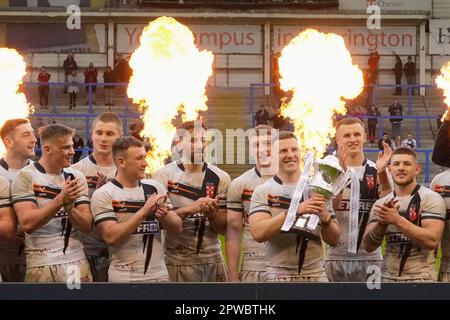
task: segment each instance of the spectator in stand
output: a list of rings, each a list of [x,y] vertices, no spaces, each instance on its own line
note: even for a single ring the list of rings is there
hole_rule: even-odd
[[[68,77],[68,92],[70,96],[69,101],[69,108],[70,110],[76,107],[76,96],[79,91],[80,81],[77,74],[76,69],[73,69],[71,74]]]
[[[114,99],[114,86],[110,85],[104,85],[105,105],[109,107],[109,111],[110,110],[112,109],[110,107],[114,105],[113,103]],[[105,71],[103,74],[104,83],[115,83],[116,79],[115,74],[113,70],[110,66],[107,66]]]
[[[414,150],[417,148],[417,144],[415,138],[414,140],[411,132],[408,132],[407,138],[404,140],[403,141],[403,146],[406,147],[410,148]]]
[[[390,105],[388,109],[389,112],[391,117],[399,117],[403,115],[403,108],[401,104],[399,103],[397,98],[393,98],[393,104]],[[391,118],[390,120],[392,127],[392,133],[394,137],[401,135],[401,125],[403,118]]]
[[[404,69],[408,85],[415,85],[416,83],[416,64],[412,61],[412,57],[410,56],[408,56],[407,62],[404,66]],[[415,88],[412,88],[411,91],[412,95],[415,95]]]
[[[91,62],[84,72],[85,80],[85,84],[94,84],[98,82],[97,80],[98,72],[96,68],[95,69],[92,62]],[[91,87],[93,104],[96,105],[95,97],[96,93],[96,85],[92,85],[90,86],[86,86],[87,99],[86,104],[87,106],[89,103],[89,87]]]
[[[260,106],[259,110],[255,113],[255,117],[256,125],[260,125],[262,124],[267,125],[271,119],[270,112],[267,110],[265,105],[260,105]]]
[[[376,84],[378,81],[378,69],[379,65],[380,57],[379,53],[376,51],[372,52],[371,52],[369,56],[368,63],[371,79],[370,82],[372,84]]]
[[[393,70],[395,77],[397,87],[395,89],[394,95],[401,95],[402,93],[401,83],[403,71],[403,65],[401,59],[397,54],[396,57],[395,55],[396,61],[395,66]]]
[[[369,118],[368,121],[368,134],[370,143],[375,143],[376,135],[376,128],[378,121],[378,119],[374,118]],[[375,105],[371,105],[367,113],[367,116],[375,117],[379,117],[380,113],[378,109]]]
[[[396,135],[393,141],[392,149],[394,150],[398,148],[403,147],[403,142],[400,135],[397,136]]]
[[[382,139],[379,139],[378,144],[379,150],[383,151],[384,149],[382,142],[384,141],[386,143],[392,148],[392,143],[390,139],[389,140],[388,135],[387,133],[383,133]]]
[[[77,163],[79,161],[83,154],[84,142],[82,138],[77,134],[73,136],[73,143],[74,143],[73,147],[75,151],[73,158],[73,163]]]
[[[65,73],[65,82],[64,93],[68,93],[68,78],[70,74],[71,74],[73,69],[78,69],[78,67],[76,61],[75,61],[73,53],[69,53],[63,64],[63,68]]]
[[[38,89],[40,105],[43,108],[48,108],[48,103],[49,87],[48,83],[50,79],[51,75],[47,72],[45,67],[41,67],[40,74],[39,72],[38,79],[39,85]]]
[[[128,83],[131,76],[132,72],[131,68],[130,68],[128,60],[123,56],[121,56],[117,65],[115,68],[116,80],[119,82],[124,83]],[[121,88],[120,92],[126,92],[126,86],[122,87]]]

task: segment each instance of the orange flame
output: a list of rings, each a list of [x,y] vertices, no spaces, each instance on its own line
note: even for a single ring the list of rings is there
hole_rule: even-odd
[[[26,64],[22,56],[14,49],[4,48],[0,48],[0,110],[0,128],[8,119],[23,118],[27,118],[34,109],[31,105],[29,105],[24,94],[18,92],[20,86],[23,78],[26,74]],[[5,155],[6,150],[2,142],[0,142],[0,155]]]
[[[441,69],[441,74],[437,77],[435,82],[439,88],[443,90],[443,93],[445,97],[444,101],[449,108],[450,106],[450,62],[449,60]],[[442,119],[442,121],[444,120],[448,112],[448,108]]]
[[[345,45],[344,38],[335,34],[325,34],[313,29],[307,29],[294,38],[282,51],[279,61],[280,80],[281,88],[285,91],[292,90],[293,97],[287,104],[283,102],[282,109],[282,115],[291,119],[294,125],[295,133],[299,139],[300,148],[302,152],[312,151],[317,158],[323,155],[330,140],[335,134],[333,123],[333,113],[343,114],[346,112],[344,99],[354,98],[359,95],[363,88],[363,78],[361,70],[357,66],[352,64],[352,58]]]
[[[150,23],[143,31],[140,40],[140,45],[132,55],[130,61],[130,65],[133,70],[128,89],[128,94],[135,103],[139,103],[144,114],[142,118],[144,122],[143,136],[149,138],[152,148],[147,158],[149,164],[148,171],[152,172],[162,166],[164,159],[170,155],[171,143],[176,131],[171,122],[180,111],[183,121],[194,120],[198,117],[198,112],[207,110],[205,88],[208,79],[212,74],[213,53],[206,51],[199,51],[194,44],[194,36],[188,28],[169,17],[160,17]]]

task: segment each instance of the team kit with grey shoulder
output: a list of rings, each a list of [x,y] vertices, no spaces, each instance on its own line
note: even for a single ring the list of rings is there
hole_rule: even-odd
[[[415,181],[421,170],[415,152],[403,146],[389,154],[389,169],[362,156],[358,161],[339,156],[339,165],[353,175],[339,193],[328,199],[305,192],[301,195],[296,215],[317,214],[320,234],[316,239],[292,229],[284,232],[282,226],[290,212],[292,199],[296,199],[301,171],[295,171],[305,153],[299,149],[297,138],[291,133],[259,133],[256,139],[268,138],[281,149],[272,148],[271,157],[279,168],[279,174],[262,176],[258,164],[232,180],[227,172],[204,160],[206,130],[189,121],[182,124],[183,131],[177,139],[180,156],[151,173],[146,172],[146,144],[132,137],[123,137],[121,121],[115,114],[109,112],[98,115],[93,125],[94,152],[73,165],[73,129],[56,124],[40,127],[42,157],[38,159],[28,150],[28,155],[12,142],[23,139],[19,132],[28,132],[28,149],[35,144],[28,121],[23,119],[8,120],[0,133],[6,147],[6,156],[0,160],[0,282],[66,282],[70,267],[79,267],[81,282],[228,282],[366,282],[369,268],[377,268],[384,282],[450,282],[450,235],[449,226],[450,198],[450,169],[436,176],[429,189]],[[229,243],[235,255],[236,270],[228,274],[225,245],[232,214],[240,236]],[[356,252],[351,252],[352,217],[352,200],[355,181],[359,184],[356,233]],[[388,174],[391,189],[380,193],[381,184],[387,185],[380,174]],[[359,129],[357,120],[344,122],[341,126]],[[436,266],[436,253],[442,251],[440,270]],[[188,139],[187,134],[200,134],[201,140]],[[298,178],[292,179],[282,172],[295,172]]]

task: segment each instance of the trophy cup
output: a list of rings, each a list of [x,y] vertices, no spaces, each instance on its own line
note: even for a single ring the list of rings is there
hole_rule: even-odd
[[[316,161],[314,167],[314,174],[307,186],[308,197],[311,197],[318,194],[324,196],[327,201],[331,200],[332,197],[337,195],[344,187],[348,179],[348,175],[339,164],[339,161],[336,157],[328,155],[324,159]],[[290,232],[294,232],[303,236],[304,238],[314,240],[321,240],[320,218],[315,214],[311,213],[299,216],[291,228]]]

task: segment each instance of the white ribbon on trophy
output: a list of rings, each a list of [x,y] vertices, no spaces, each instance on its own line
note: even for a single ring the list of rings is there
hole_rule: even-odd
[[[349,223],[348,246],[348,252],[356,254],[357,252],[357,246],[359,229],[358,222],[360,190],[360,184],[357,172],[353,169],[350,169],[351,182],[350,193]]]
[[[308,152],[305,157],[305,164],[304,168],[300,177],[299,183],[297,185],[291,201],[286,218],[282,227],[281,230],[286,232],[290,230],[292,226],[295,222],[297,217],[297,212],[300,201],[304,193],[309,176],[311,167],[314,161],[313,153]]]

